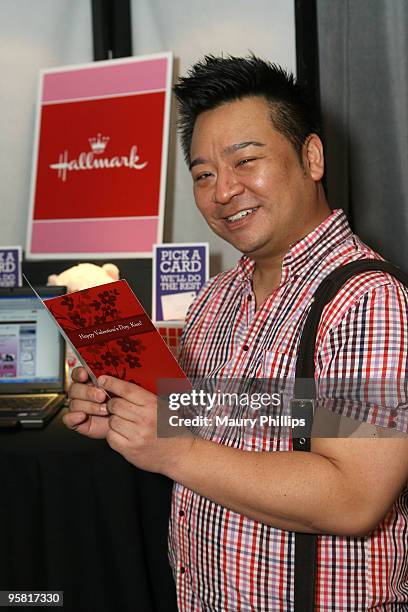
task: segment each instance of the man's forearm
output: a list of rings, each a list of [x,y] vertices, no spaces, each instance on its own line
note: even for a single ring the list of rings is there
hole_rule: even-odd
[[[157,397],[135,385],[107,376],[101,385],[105,391],[113,393],[116,397],[109,401],[109,429],[105,436],[108,444],[134,465],[142,469],[165,474],[174,480],[225,507],[256,520],[282,529],[353,536],[367,535],[381,521],[407,482],[408,466],[408,436],[393,438],[312,438],[312,452],[250,452],[232,448],[189,435],[173,438],[157,438]]]
[[[364,506],[356,492],[351,490],[345,477],[335,463],[317,453],[291,452],[248,452],[196,438],[191,450],[184,460],[175,465],[167,475],[174,480],[221,505],[255,520],[286,530],[343,535],[360,535],[360,526],[364,524]]]

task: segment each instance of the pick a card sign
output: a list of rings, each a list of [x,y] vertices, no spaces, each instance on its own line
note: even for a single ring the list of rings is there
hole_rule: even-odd
[[[104,257],[152,257],[153,244],[162,239],[167,157],[172,65],[172,54],[164,53],[41,71],[31,193],[31,205],[26,250],[28,258]]]
[[[184,320],[189,306],[209,277],[209,243],[191,243],[173,244],[167,244],[155,245],[154,250],[153,275],[153,321],[160,322],[176,320],[180,321]]]
[[[0,249],[0,287],[10,287],[21,286],[22,282],[21,275],[21,271],[22,251],[21,246],[2,246]]]

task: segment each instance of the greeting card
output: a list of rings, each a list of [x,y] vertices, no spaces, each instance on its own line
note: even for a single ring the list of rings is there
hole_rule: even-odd
[[[45,305],[89,369],[96,377],[106,374],[137,384],[154,393],[158,392],[159,381],[170,379],[183,379],[188,382],[186,376],[126,281],[118,281],[53,298],[44,300]]]

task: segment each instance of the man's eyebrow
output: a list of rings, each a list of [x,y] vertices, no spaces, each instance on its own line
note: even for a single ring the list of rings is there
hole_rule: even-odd
[[[195,166],[201,164],[205,164],[206,162],[206,160],[202,158],[196,158],[190,162],[189,166],[189,170],[190,170]]]
[[[229,146],[224,149],[224,153],[229,154],[230,154],[247,147],[250,146],[264,147],[266,143],[262,143],[258,141],[245,141],[243,142],[237,143]]]
[[[224,148],[223,152],[228,155],[244,148],[251,146],[264,147],[266,143],[262,143],[258,141],[243,141],[245,142],[236,143],[225,148]],[[191,161],[189,165],[190,171],[194,166],[207,163],[205,159],[198,157]]]

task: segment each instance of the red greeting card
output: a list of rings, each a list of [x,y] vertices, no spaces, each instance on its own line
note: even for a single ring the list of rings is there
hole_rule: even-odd
[[[126,281],[122,280],[68,294],[64,296],[44,300],[44,303],[88,368],[96,377],[106,374],[137,384],[152,392],[157,393],[159,380],[176,379],[187,380],[186,376]]]

